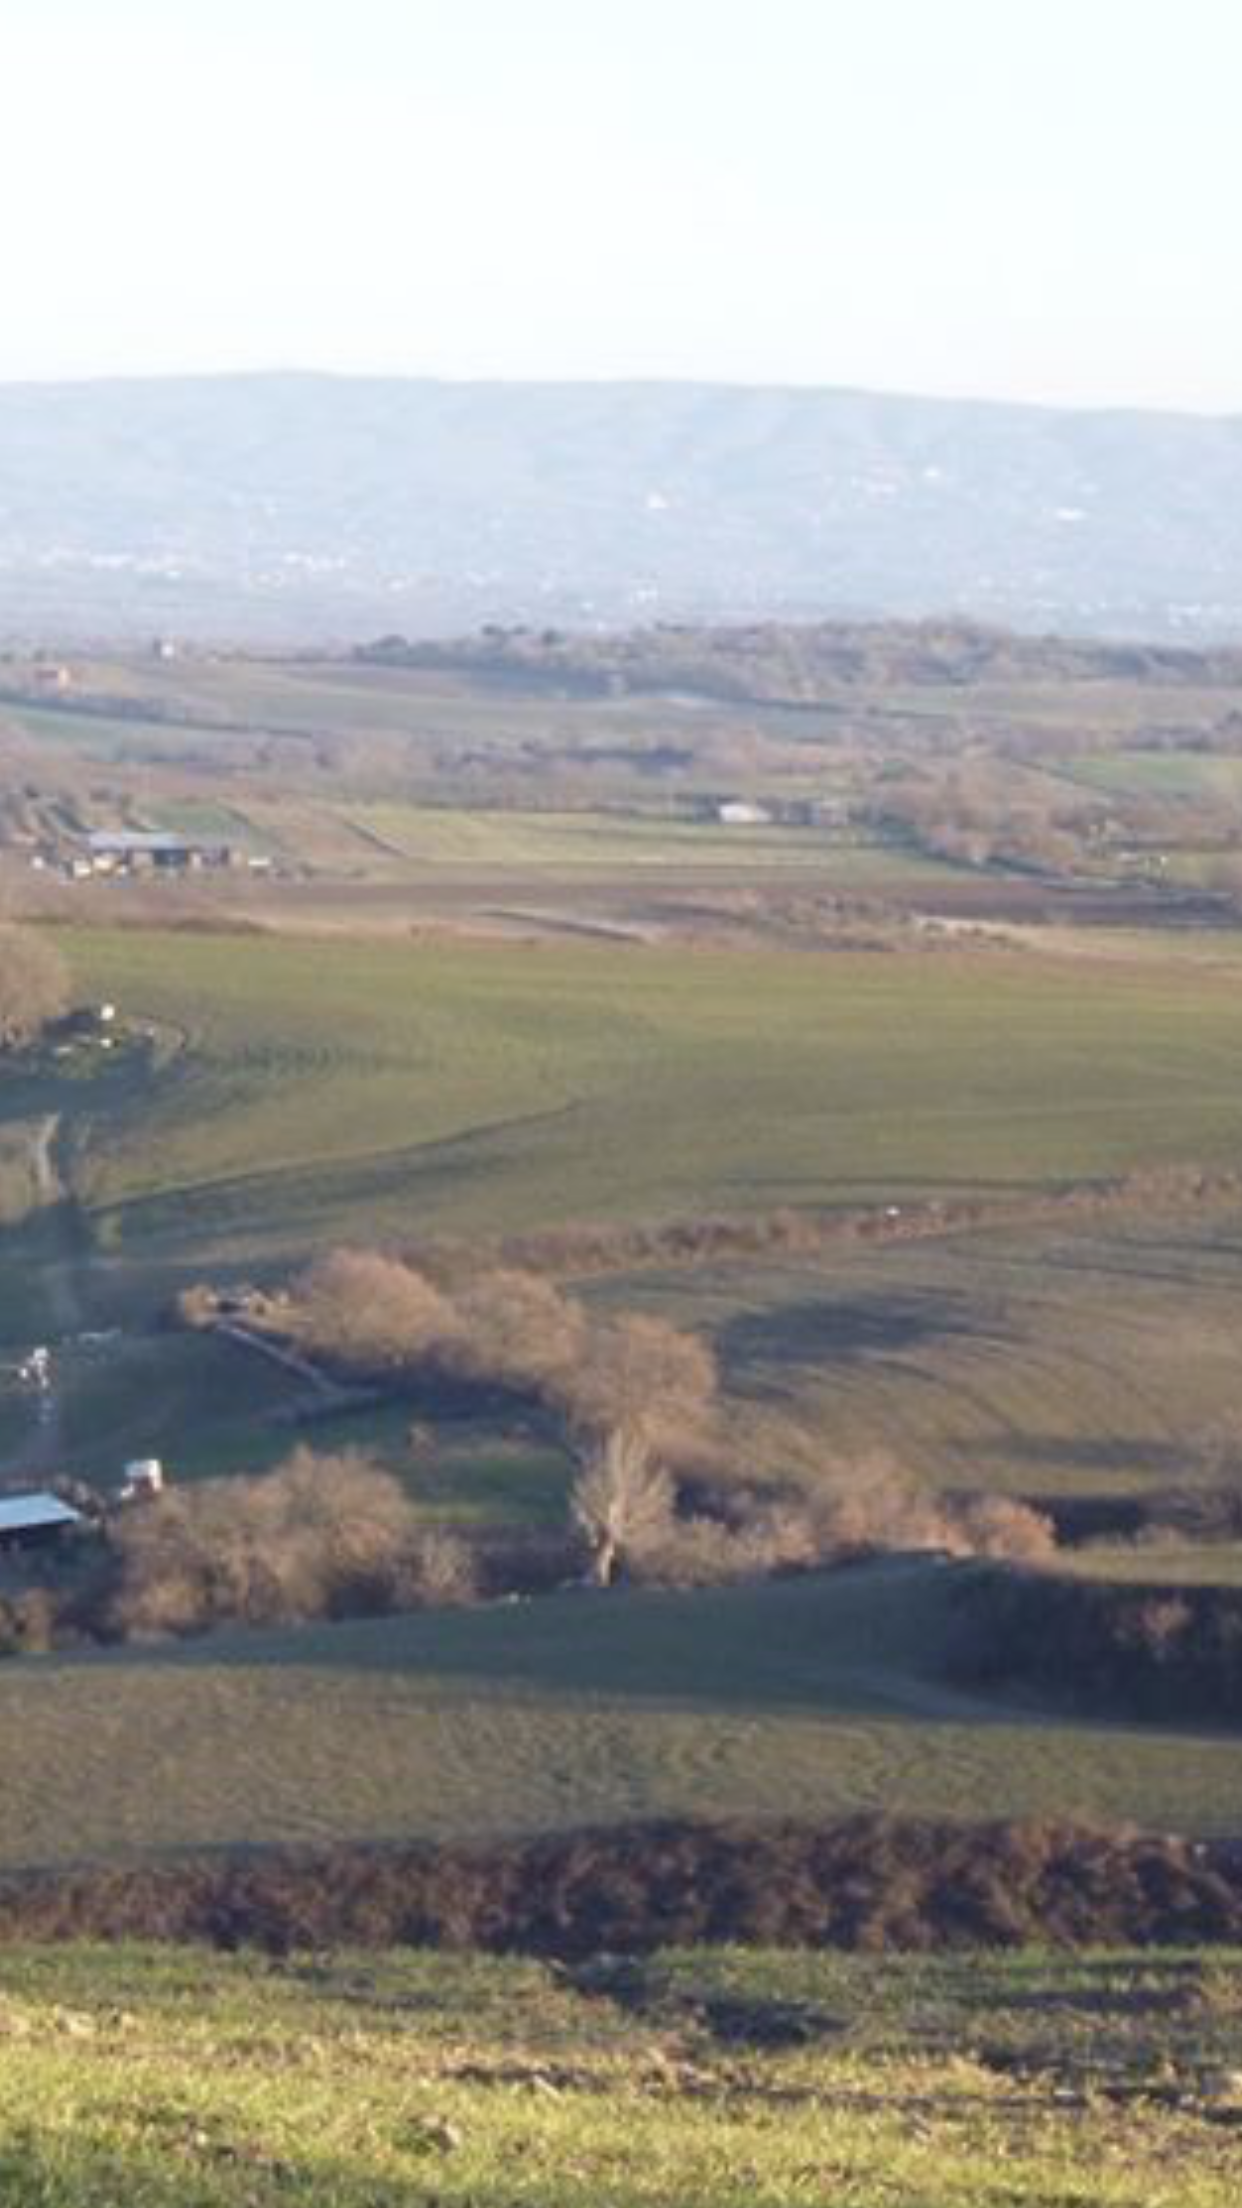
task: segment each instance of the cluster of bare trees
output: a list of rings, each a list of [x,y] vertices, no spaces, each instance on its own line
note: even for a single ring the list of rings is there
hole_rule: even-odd
[[[702,1341],[649,1315],[591,1311],[543,1278],[506,1267],[444,1286],[396,1259],[371,1252],[337,1251],[318,1261],[299,1279],[278,1317],[284,1332],[309,1351],[365,1377],[435,1374],[523,1395],[552,1414],[576,1464],[570,1514],[590,1579],[604,1587],[622,1576],[685,1586],[811,1565],[842,1554],[882,1546],[920,1546],[1036,1559],[1052,1550],[1052,1529],[1036,1512],[1004,1500],[948,1507],[926,1496],[886,1462],[833,1463],[801,1436],[799,1464],[743,1406],[722,1402],[715,1360]]]
[[[197,1634],[227,1625],[282,1626],[469,1602],[476,1592],[473,1556],[460,1538],[424,1522],[398,1479],[355,1451],[321,1456],[299,1449],[267,1475],[221,1477],[165,1492],[149,1501],[101,1514],[95,1535],[72,1554],[0,1589],[0,1656],[39,1651],[80,1641],[129,1642]]]
[[[98,1539],[84,1550],[76,1565],[10,1600],[0,1624],[8,1628],[5,1646],[12,1651],[80,1638],[121,1642],[198,1634],[224,1625],[281,1626],[469,1601],[475,1592],[472,1558],[461,1540],[423,1521],[398,1479],[355,1452],[319,1456],[299,1448],[277,1469],[264,1475],[219,1477],[176,1489],[104,1517]]]
[[[899,825],[925,852],[974,867],[998,863],[1045,873],[1063,874],[1078,871],[1091,852],[1106,810],[1101,801],[1082,797],[1053,800],[1024,788],[1015,798],[1015,777],[1006,760],[988,759],[939,769],[914,767],[876,793],[875,812],[887,826]]]
[[[524,1396],[553,1412],[579,1466],[573,1501],[574,1523],[590,1551],[592,1575],[604,1585],[675,1522],[674,1470],[710,1450],[715,1434],[718,1389],[714,1360],[702,1343],[659,1320],[634,1314],[596,1316],[540,1276],[505,1267],[482,1273],[449,1291],[396,1259],[370,1252],[337,1250],[315,1263],[296,1284],[281,1319],[302,1348],[364,1377],[430,1372]]]
[[[44,935],[7,925],[0,927],[0,1051],[22,1048],[34,1040],[47,1024],[65,1011],[69,1001],[69,974],[59,951]]]
[[[447,1287],[373,1252],[335,1252],[312,1267],[278,1308],[286,1337],[355,1373],[393,1377],[438,1375],[519,1395],[551,1415],[576,1464],[569,1507],[579,1572],[600,1588],[624,1579],[685,1588],[798,1569],[884,1548],[925,1548],[1042,1562],[1055,1546],[1049,1522],[1018,1502],[990,1498],[949,1505],[923,1492],[883,1458],[832,1460],[804,1429],[721,1395],[714,1360],[702,1341],[644,1314],[591,1311],[541,1278],[502,1269]],[[479,1569],[493,1587],[507,1585],[462,1538],[427,1523],[399,1479],[356,1452],[321,1457],[299,1448],[271,1474],[210,1479],[101,1516],[98,1538],[67,1563],[0,1588],[0,1655],[82,1640],[127,1641],[193,1634],[228,1625],[279,1626],[471,1601]]]

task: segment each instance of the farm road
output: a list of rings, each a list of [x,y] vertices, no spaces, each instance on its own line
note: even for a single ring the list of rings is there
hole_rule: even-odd
[[[82,1329],[84,1312],[79,1279],[82,1259],[74,1205],[57,1168],[56,1153],[61,1131],[61,1114],[49,1112],[34,1123],[30,1143],[30,1162],[44,1249],[40,1275],[55,1327],[61,1339],[77,1334]],[[0,1470],[23,1476],[49,1473],[59,1466],[63,1448],[63,1405],[53,1357],[49,1386],[32,1397],[32,1427],[23,1444]]]
[[[61,1129],[61,1114],[51,1112],[37,1123],[31,1145],[32,1172],[40,1207],[53,1233],[54,1244],[45,1272],[47,1297],[58,1327],[64,1335],[79,1331],[84,1317],[77,1276],[81,1256],[67,1216],[70,1202],[56,1167],[55,1152]]]

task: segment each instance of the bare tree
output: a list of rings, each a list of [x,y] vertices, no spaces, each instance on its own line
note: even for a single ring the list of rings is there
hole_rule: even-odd
[[[0,929],[0,1050],[20,1048],[32,1041],[50,1021],[65,1010],[69,1000],[69,974],[61,954],[44,936],[8,926]]]
[[[674,1487],[665,1466],[670,1455],[701,1439],[714,1403],[716,1377],[713,1359],[702,1344],[658,1320],[633,1315],[598,1325],[587,1336],[580,1360],[559,1391],[569,1431],[580,1452],[581,1468],[572,1496],[572,1515],[591,1552],[591,1576],[596,1585],[610,1586],[622,1566],[667,1538],[674,1515]]]
[[[612,1586],[622,1565],[666,1545],[674,1517],[675,1499],[673,1484],[667,1472],[652,1460],[645,1438],[633,1430],[617,1428],[600,1439],[584,1460],[572,1491],[571,1508],[574,1524],[585,1540],[590,1556],[590,1578],[597,1587]]]

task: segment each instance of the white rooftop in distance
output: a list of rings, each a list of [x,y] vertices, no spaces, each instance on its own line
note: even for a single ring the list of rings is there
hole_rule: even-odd
[[[0,1534],[83,1523],[81,1514],[49,1491],[28,1494],[0,1497]]]
[[[184,852],[196,847],[194,838],[164,831],[92,831],[86,838],[89,849],[96,855],[118,856],[128,854],[172,854]]]

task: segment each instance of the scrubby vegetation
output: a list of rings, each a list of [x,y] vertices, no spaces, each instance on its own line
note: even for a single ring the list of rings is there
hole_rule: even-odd
[[[316,1456],[300,1448],[278,1469],[266,1475],[206,1481],[112,1510],[67,1563],[58,1559],[0,1601],[0,1653],[19,1653],[83,1639],[108,1643],[201,1633],[223,1625],[286,1625],[345,1616],[374,1615],[469,1600],[475,1589],[471,1560],[460,1540],[422,1523],[398,1482],[357,1455]],[[9,1567],[10,1582],[23,1578],[22,1567]]]
[[[568,1959],[646,1952],[667,1944],[738,1943],[912,1952],[939,1948],[1233,1942],[1242,1941],[1242,1864],[1236,1847],[1092,1830],[1057,1820],[975,1826],[863,1816],[831,1826],[789,1822],[640,1825],[554,1835],[504,1846],[353,1849],[71,1873],[0,1881],[0,1942],[92,1938],[197,1940],[271,1950],[403,1945],[552,1955]]]
[[[853,1463],[816,1438],[801,1436],[795,1459],[771,1455],[772,1428],[721,1396],[716,1363],[703,1341],[648,1315],[593,1311],[543,1279],[510,1268],[436,1281],[406,1263],[377,1253],[338,1251],[315,1263],[286,1296],[257,1305],[259,1322],[355,1378],[415,1381],[426,1376],[512,1393],[546,1410],[578,1465],[570,1515],[596,1585],[607,1587],[620,1575],[665,1584],[694,1585],[815,1564],[881,1547],[941,1547],[951,1552],[1043,1558],[1056,1546],[1050,1522],[1027,1505],[1005,1498],[931,1499],[875,1452]]]
[[[1103,1709],[1162,1720],[1195,1719],[1236,1724],[1242,1716],[1242,1586],[1119,1584],[1093,1578],[997,1571],[979,1575],[966,1596],[963,1629],[954,1662],[955,1673],[982,1683],[1029,1686],[1043,1696],[1088,1709]]]

